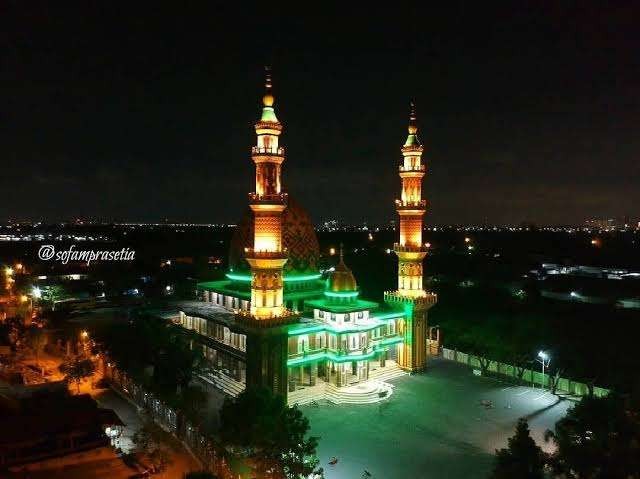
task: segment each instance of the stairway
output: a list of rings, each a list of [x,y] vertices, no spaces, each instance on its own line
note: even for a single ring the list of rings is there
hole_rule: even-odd
[[[393,394],[393,386],[387,383],[378,381],[369,381],[362,386],[368,386],[361,389],[357,386],[344,387],[340,388],[332,385],[326,385],[325,399],[335,404],[370,404],[382,401],[387,399]]]
[[[402,376],[408,375],[409,374],[394,363],[391,363],[383,368],[378,368],[374,370],[370,370],[369,374],[369,378],[374,380],[381,381],[389,381]]]
[[[389,398],[393,392],[393,385],[377,380],[369,380],[363,383],[350,386],[338,387],[324,382],[315,386],[299,389],[288,394],[288,404],[292,405],[296,404],[300,406],[317,401],[325,400],[335,404],[370,404],[382,401]]]
[[[317,401],[325,399],[326,384],[322,384],[317,386],[312,387],[302,388],[292,392],[289,392],[287,397],[289,405],[303,405],[308,404],[314,401]]]
[[[219,372],[199,375],[200,379],[211,385],[212,385],[226,394],[232,397],[236,397],[245,390],[245,384],[242,383],[230,377],[223,373],[218,371]]]

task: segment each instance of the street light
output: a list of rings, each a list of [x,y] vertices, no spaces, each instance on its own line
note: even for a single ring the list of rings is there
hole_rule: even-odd
[[[542,369],[542,373],[541,388],[544,389],[545,368],[549,366],[550,362],[550,356],[542,350],[538,352],[538,356],[536,359],[540,364],[541,362]]]

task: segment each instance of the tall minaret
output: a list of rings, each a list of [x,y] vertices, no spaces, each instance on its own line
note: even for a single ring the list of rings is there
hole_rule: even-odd
[[[245,257],[251,268],[252,279],[251,288],[251,315],[258,320],[265,320],[279,317],[286,313],[283,303],[283,267],[287,260],[287,255],[282,246],[282,215],[287,205],[287,194],[282,192],[281,177],[281,166],[284,160],[284,148],[278,145],[279,136],[282,131],[282,126],[275,114],[270,69],[266,67],[266,84],[261,118],[255,125],[257,145],[252,148],[252,158],[256,166],[256,191],[250,194],[250,207],[254,214],[254,241],[253,248],[248,250]]]
[[[404,307],[406,317],[399,323],[399,331],[404,337],[404,342],[398,345],[398,363],[402,368],[412,371],[423,369],[426,363],[427,310],[438,301],[434,294],[426,292],[423,288],[422,262],[428,251],[422,241],[423,219],[426,209],[426,202],[422,197],[422,182],[426,169],[422,161],[423,147],[418,139],[415,106],[412,102],[411,105],[407,139],[402,147],[403,163],[398,169],[402,184],[401,199],[395,200],[400,222],[399,242],[394,245],[394,250],[398,257],[398,290],[385,293],[385,301],[390,304]]]
[[[403,163],[399,168],[399,174],[402,184],[401,199],[396,200],[396,209],[399,215],[400,229],[399,243],[395,245],[394,249],[399,259],[398,278],[398,292],[403,295],[413,297],[424,296],[425,292],[422,288],[422,261],[426,254],[426,249],[423,245],[422,240],[423,219],[426,209],[426,200],[422,200],[422,180],[425,175],[425,166],[421,162],[423,147],[418,139],[415,106],[412,102],[410,114],[407,139],[401,149],[403,157]]]

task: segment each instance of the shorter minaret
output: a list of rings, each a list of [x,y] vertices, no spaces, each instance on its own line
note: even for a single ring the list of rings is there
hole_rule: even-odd
[[[400,199],[396,199],[396,207],[399,217],[399,242],[394,244],[394,250],[398,258],[398,291],[385,293],[385,302],[394,305],[400,305],[406,310],[405,318],[399,323],[399,331],[404,337],[404,342],[398,345],[398,363],[402,368],[412,371],[423,369],[426,363],[427,310],[436,303],[437,298],[434,294],[426,292],[423,288],[423,279],[422,262],[427,253],[427,249],[422,240],[423,218],[426,211],[426,202],[422,197],[422,182],[426,169],[422,162],[423,147],[417,136],[418,129],[415,105],[411,104],[407,139],[401,149],[404,162],[398,167],[402,186]]]
[[[254,246],[246,252],[246,259],[251,268],[251,314],[254,319],[261,320],[282,317],[286,312],[283,303],[283,267],[287,260],[287,255],[282,246],[282,215],[287,205],[287,194],[282,191],[281,178],[281,166],[285,158],[284,148],[278,145],[279,136],[282,131],[282,126],[275,114],[270,71],[267,67],[265,89],[261,119],[255,125],[257,145],[252,148],[252,158],[256,166],[255,192],[250,193],[250,206],[254,215]]]

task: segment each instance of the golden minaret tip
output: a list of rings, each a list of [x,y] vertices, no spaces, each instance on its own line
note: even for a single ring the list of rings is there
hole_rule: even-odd
[[[263,97],[263,105],[267,107],[272,107],[274,103],[274,98],[272,92],[271,94],[272,87],[271,70],[271,66],[265,66],[265,94]]]
[[[412,100],[410,103],[410,111],[409,124],[408,129],[409,133],[413,135],[417,133],[418,130],[417,125],[417,120],[415,104]]]

